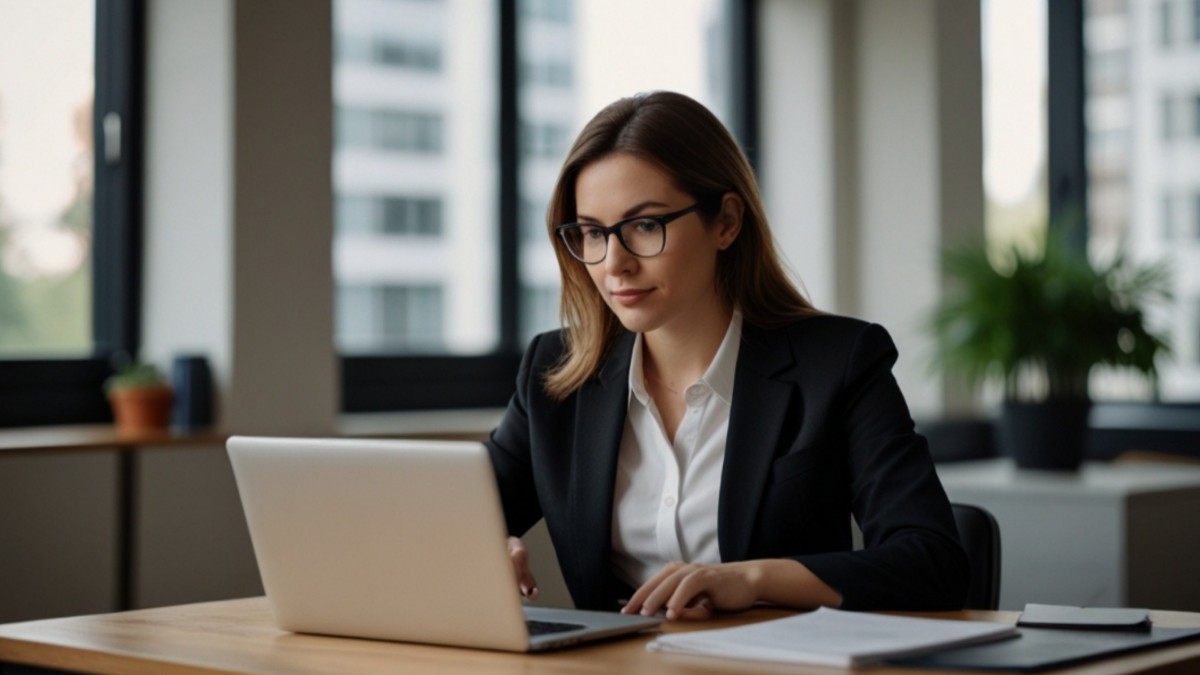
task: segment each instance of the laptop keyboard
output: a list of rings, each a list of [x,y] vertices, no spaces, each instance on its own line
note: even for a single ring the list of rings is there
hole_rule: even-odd
[[[526,620],[527,627],[530,635],[535,636],[581,629],[586,627],[580,624],[555,622],[532,620]]]

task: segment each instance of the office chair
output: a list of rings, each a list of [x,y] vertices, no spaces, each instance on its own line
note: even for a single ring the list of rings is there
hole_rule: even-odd
[[[981,507],[953,502],[952,508],[961,542],[970,562],[971,570],[966,609],[996,610],[998,606],[1000,583],[1001,546],[999,525],[991,513]]]

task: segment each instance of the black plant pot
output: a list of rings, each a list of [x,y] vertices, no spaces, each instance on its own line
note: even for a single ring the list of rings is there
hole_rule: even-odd
[[[1002,451],[1013,459],[1018,468],[1066,471],[1078,470],[1083,461],[1088,429],[1088,418],[1091,407],[1090,399],[1065,398],[1036,403],[1004,402],[998,426],[999,444]]]

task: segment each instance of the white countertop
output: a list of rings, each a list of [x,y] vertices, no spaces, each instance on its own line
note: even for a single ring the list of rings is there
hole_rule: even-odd
[[[339,433],[343,435],[360,436],[373,436],[377,435],[400,436],[407,434],[446,434],[487,435],[497,426],[504,412],[504,408],[486,408],[482,409],[463,409],[344,414],[339,417]]]
[[[1019,469],[1007,458],[937,464],[937,473],[948,491],[963,489],[1003,492],[1012,495],[1084,493],[1102,495],[1122,495],[1183,489],[1200,488],[1200,465],[1142,461],[1134,462],[1085,462],[1078,472],[1057,472]]]

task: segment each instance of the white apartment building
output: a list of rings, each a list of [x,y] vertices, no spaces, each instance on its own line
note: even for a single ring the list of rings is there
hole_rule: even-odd
[[[1088,98],[1086,114],[1089,150],[1091,247],[1093,255],[1103,257],[1126,243],[1139,260],[1167,260],[1174,274],[1174,307],[1161,318],[1169,323],[1176,356],[1162,368],[1161,393],[1166,400],[1200,398],[1200,0],[1091,0],[1087,5],[1086,31]]]
[[[334,95],[336,114],[334,177],[336,204],[334,267],[337,284],[337,344],[344,353],[479,353],[491,350],[498,342],[497,177],[497,55],[495,3],[476,0],[336,0]],[[571,0],[524,0],[518,4],[523,32],[520,71],[522,80],[521,119],[522,332],[529,335],[557,324],[558,270],[542,227],[547,194],[576,129]]]

